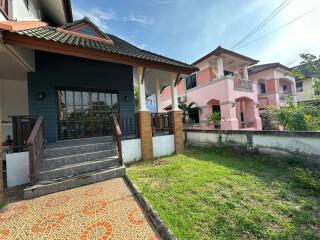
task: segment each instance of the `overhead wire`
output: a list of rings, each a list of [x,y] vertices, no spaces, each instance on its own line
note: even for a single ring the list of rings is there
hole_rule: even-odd
[[[231,48],[234,49],[236,48],[252,36],[256,33],[261,29],[276,16],[288,6],[293,0],[285,0],[269,15],[252,30],[246,35],[238,42]]]

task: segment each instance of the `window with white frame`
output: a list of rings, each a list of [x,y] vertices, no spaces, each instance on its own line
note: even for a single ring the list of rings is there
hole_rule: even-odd
[[[188,90],[193,88],[197,86],[197,81],[196,81],[197,79],[196,74],[194,74],[186,78],[186,90]]]

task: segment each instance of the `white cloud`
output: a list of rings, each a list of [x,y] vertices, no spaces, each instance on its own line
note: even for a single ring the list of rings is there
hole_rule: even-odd
[[[73,9],[73,14],[75,19],[81,19],[85,17],[87,17],[100,28],[104,30],[107,30],[108,28],[107,22],[112,20],[116,20],[117,19],[117,15],[116,12],[111,9],[105,10],[101,10],[97,8],[94,8],[90,10],[87,10],[76,8]]]
[[[141,24],[142,25],[152,25],[154,21],[153,18],[146,16],[142,15],[138,15],[131,13],[126,17],[125,16],[124,21],[129,21]]]

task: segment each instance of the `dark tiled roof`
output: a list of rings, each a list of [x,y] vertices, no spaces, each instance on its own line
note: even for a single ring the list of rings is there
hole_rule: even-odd
[[[176,67],[184,68],[193,71],[197,71],[198,69],[191,65],[172,59],[138,48],[131,44],[111,34],[106,34],[113,42],[113,44],[109,44],[99,41],[97,41],[83,37],[70,34],[63,32],[57,31],[57,27],[48,26],[42,27],[25,30],[17,31],[18,34],[34,38],[42,39],[59,43],[73,45],[79,47],[88,48],[103,51],[135,58],[150,61],[172,65]],[[68,27],[75,24],[67,24],[67,28]],[[65,28],[66,26],[61,27]]]
[[[249,73],[250,75],[267,70],[273,68],[281,68],[285,70],[290,71],[291,69],[279,63],[270,63],[268,64],[256,65],[249,68]]]
[[[204,56],[199,59],[192,64],[195,65],[203,61],[212,56],[220,56],[221,54],[225,54],[229,55],[242,59],[246,61],[251,62],[251,64],[255,64],[259,62],[259,61],[248,57],[232,51],[224,48],[220,46],[219,45],[216,49]]]

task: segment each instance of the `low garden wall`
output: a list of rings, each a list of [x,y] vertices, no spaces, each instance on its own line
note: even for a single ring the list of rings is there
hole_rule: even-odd
[[[152,138],[153,148],[153,157],[156,158],[170,155],[174,154],[175,150],[174,135],[165,135],[161,136],[155,136]],[[122,154],[123,160],[125,164],[128,163],[139,161],[142,159],[141,146],[141,139],[132,139],[128,140],[122,140]]]
[[[290,153],[310,156],[315,158],[316,161],[320,162],[320,132],[298,132],[276,131],[248,131],[214,130],[189,129],[184,129],[185,135],[185,142],[190,145],[197,146],[204,146],[228,144],[235,145],[244,145],[248,149],[257,149],[261,152],[273,154],[290,154]]]

